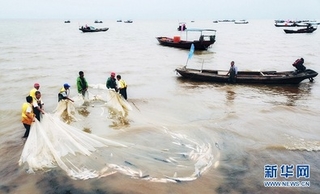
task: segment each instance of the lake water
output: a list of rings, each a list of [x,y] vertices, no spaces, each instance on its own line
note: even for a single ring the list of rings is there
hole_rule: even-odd
[[[78,20],[67,24],[59,20],[0,20],[0,66],[1,98],[3,102],[0,109],[0,193],[170,193],[317,193],[320,189],[320,167],[319,162],[320,140],[319,120],[320,108],[320,84],[318,76],[312,83],[306,80],[298,85],[277,86],[255,85],[237,85],[194,82],[179,78],[174,69],[186,64],[189,51],[159,45],[155,37],[160,36],[184,36],[183,32],[177,31],[179,21],[135,21],[131,24],[113,21],[105,21],[101,24],[93,24],[97,27],[109,27],[108,32],[84,33],[78,30],[79,26],[87,24],[92,25],[93,21]],[[78,128],[90,128],[92,134],[117,141],[128,142],[143,146],[147,150],[134,150],[135,154],[142,156],[146,152],[152,153],[153,148],[166,149],[168,142],[162,135],[164,128],[199,142],[205,142],[212,145],[215,164],[194,181],[175,183],[160,183],[137,179],[118,173],[100,179],[74,180],[58,167],[46,172],[28,174],[18,163],[24,144],[21,138],[25,130],[20,120],[22,103],[35,82],[39,82],[46,112],[53,112],[57,104],[57,93],[66,81],[71,85],[71,96],[76,96],[76,79],[80,70],[85,71],[85,76],[90,86],[89,91],[94,94],[105,93],[105,83],[112,70],[121,75],[128,85],[128,101],[133,109],[128,115],[128,123],[123,124],[107,116],[101,116],[101,103],[89,108],[90,115],[82,122],[70,123]],[[195,52],[187,67],[228,70],[230,61],[234,61],[239,70],[294,70],[292,63],[298,58],[303,57],[307,68],[320,72],[320,35],[318,30],[311,34],[285,34],[282,28],[275,27],[273,20],[253,20],[245,25],[236,25],[232,23],[215,23],[208,21],[187,22],[187,28],[211,28],[217,30],[216,43],[207,51]],[[291,181],[290,184],[302,184],[302,186],[268,187],[264,185],[265,181]],[[265,178],[266,170],[270,166],[277,167],[276,178]],[[297,171],[302,165],[309,166],[309,179],[305,176],[299,177]],[[158,169],[156,163],[144,163],[147,169]],[[293,172],[285,177],[284,172]]]

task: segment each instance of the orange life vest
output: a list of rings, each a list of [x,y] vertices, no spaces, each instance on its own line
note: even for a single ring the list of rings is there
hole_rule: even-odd
[[[22,106],[22,123],[30,125],[32,124],[34,115],[32,105],[29,103],[25,102]],[[26,115],[29,114],[30,114],[32,118],[30,118]]]

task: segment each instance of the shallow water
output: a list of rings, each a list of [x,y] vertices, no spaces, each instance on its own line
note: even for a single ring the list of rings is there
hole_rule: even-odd
[[[69,24],[53,20],[0,20],[1,26],[7,26],[0,31],[0,77],[3,103],[0,109],[0,155],[0,193],[168,193],[316,193],[320,188],[319,166],[318,159],[320,144],[319,122],[320,86],[317,77],[313,83],[305,81],[298,85],[280,86],[215,84],[189,81],[179,78],[174,69],[179,66],[185,65],[189,51],[160,46],[154,37],[159,36],[184,35],[176,31],[178,21],[135,21],[131,24],[119,23],[110,20],[96,26],[110,28],[107,32],[86,34],[80,32],[77,27],[94,21],[73,21]],[[20,121],[21,106],[34,83],[39,81],[46,112],[52,112],[57,104],[57,92],[66,81],[71,85],[71,95],[76,96],[76,79],[80,70],[84,71],[90,86],[89,91],[94,94],[103,94],[105,82],[111,71],[121,74],[128,85],[128,100],[133,109],[128,116],[128,123],[124,124],[102,113],[103,102],[94,102],[94,107],[88,107],[89,115],[81,122],[73,122],[72,125],[80,129],[89,128],[92,133],[108,139],[150,146],[145,151],[152,152],[152,143],[159,147],[165,147],[168,142],[162,140],[161,131],[165,128],[198,140],[210,142],[219,153],[215,155],[220,165],[213,166],[195,181],[176,183],[157,183],[136,179],[118,173],[104,178],[85,180],[74,180],[67,176],[59,167],[45,173],[27,174],[24,168],[17,166],[24,145],[21,139],[24,129]],[[237,25],[226,23],[215,24],[210,21],[197,21],[186,26],[217,29],[217,41],[208,51],[196,52],[187,67],[215,69],[228,69],[230,61],[234,60],[239,70],[293,70],[292,64],[297,58],[304,57],[306,67],[319,72],[320,40],[318,31],[311,34],[285,34],[281,28],[275,28],[272,20],[255,20],[246,25]],[[294,164],[310,164],[310,187],[292,187],[270,188],[264,186],[264,167],[268,164]],[[278,176],[277,180],[305,181],[291,176],[287,179]],[[146,164],[146,168],[153,168],[155,163]],[[135,150],[137,155],[145,153],[141,150]]]

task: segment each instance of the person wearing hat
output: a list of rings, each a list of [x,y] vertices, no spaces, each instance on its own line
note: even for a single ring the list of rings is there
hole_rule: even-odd
[[[70,85],[67,83],[65,83],[62,88],[61,88],[59,93],[58,96],[58,102],[62,100],[65,100],[66,99],[71,101],[74,102],[73,100],[69,98],[70,90],[69,91]]]
[[[36,98],[35,93],[35,92],[39,90],[40,86],[40,84],[39,83],[35,83],[34,86],[34,88],[30,90],[29,96],[30,95],[34,100]]]
[[[113,89],[117,92],[118,90],[116,81],[115,76],[115,72],[111,72],[111,74],[109,78],[107,79],[106,86],[108,89]]]

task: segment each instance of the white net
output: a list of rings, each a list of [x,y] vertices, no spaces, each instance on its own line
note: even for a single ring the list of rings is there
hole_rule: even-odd
[[[166,128],[160,129],[148,129],[148,138],[138,135],[142,131],[136,130],[134,139],[131,133],[121,135],[121,140],[102,138],[85,132],[75,127],[68,124],[70,117],[73,122],[78,122],[79,120],[76,115],[76,109],[86,104],[81,95],[73,104],[69,101],[60,101],[56,109],[54,114],[47,113],[43,115],[41,122],[35,121],[31,128],[29,136],[26,142],[19,161],[20,165],[26,164],[29,173],[33,173],[40,170],[47,170],[55,167],[59,167],[63,170],[71,177],[75,179],[87,179],[91,178],[104,177],[117,172],[136,178],[152,181],[163,182],[168,182],[191,181],[198,177],[211,166],[214,161],[214,152],[210,143],[196,141],[182,134],[172,132]],[[131,109],[129,103],[113,91],[109,90],[106,95],[98,96],[88,95],[93,97],[87,101],[91,103],[95,100],[102,100],[106,102],[108,108],[113,110],[117,115],[125,117]]]

